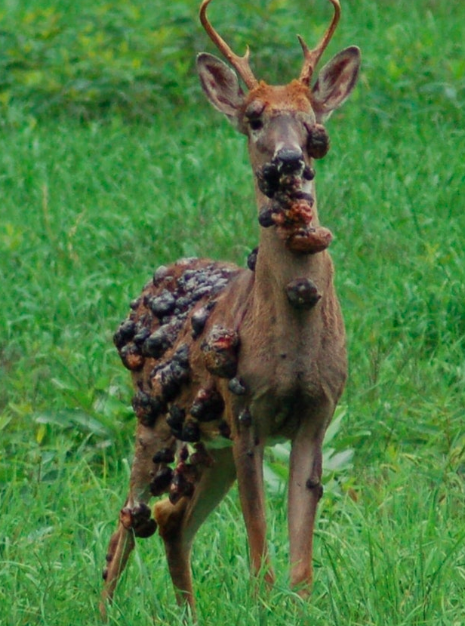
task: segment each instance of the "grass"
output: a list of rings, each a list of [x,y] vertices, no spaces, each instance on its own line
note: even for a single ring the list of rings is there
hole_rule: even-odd
[[[465,12],[461,3],[417,0],[399,8],[397,2],[346,2],[343,23],[330,50],[356,42],[363,48],[364,68],[356,94],[328,124],[333,148],[316,170],[322,221],[336,234],[332,249],[349,339],[350,379],[342,404],[342,423],[330,445],[336,453],[353,450],[352,463],[335,462],[320,509],[315,550],[315,588],[311,601],[302,604],[288,589],[285,492],[269,487],[269,532],[277,574],[277,587],[257,603],[248,584],[247,547],[235,489],[200,531],[193,562],[201,624],[401,626],[461,626],[465,620],[463,598],[465,571],[465,438],[463,426],[465,387],[465,273],[463,257],[465,166],[464,96],[465,70],[461,29]],[[132,447],[133,422],[128,375],[121,367],[110,338],[130,303],[157,265],[188,254],[230,259],[242,264],[257,239],[251,178],[243,139],[209,109],[190,75],[169,62],[163,72],[187,88],[189,107],[168,90],[149,103],[141,116],[134,107],[101,110],[97,77],[95,102],[88,102],[85,116],[78,98],[60,111],[36,108],[44,92],[27,86],[19,74],[9,84],[0,131],[0,272],[2,287],[0,314],[0,611],[7,626],[98,624],[97,604],[106,545],[125,492]],[[158,537],[139,545],[118,593],[110,624],[125,624],[180,623]],[[267,78],[280,75],[280,62],[263,63],[273,56],[273,44],[290,52],[282,63],[299,67],[295,31],[304,32],[308,6],[274,3],[263,39],[254,41],[254,62]],[[118,6],[84,3],[67,8],[63,0],[52,11],[69,17],[62,39],[79,31],[83,18],[94,10],[121,20]],[[238,2],[229,19],[239,25],[238,47],[255,28],[269,5],[259,1],[252,8]],[[20,32],[28,10],[43,10],[44,2],[4,4],[2,27]],[[181,41],[176,60],[194,56],[186,41],[206,41],[198,34]],[[308,26],[310,34],[327,17],[328,9],[315,5],[316,23]],[[44,26],[34,15],[30,19],[32,42]],[[131,28],[143,38],[151,32],[135,18]],[[174,15],[196,13],[179,2],[170,8]],[[138,6],[137,2],[125,3],[121,13]]]

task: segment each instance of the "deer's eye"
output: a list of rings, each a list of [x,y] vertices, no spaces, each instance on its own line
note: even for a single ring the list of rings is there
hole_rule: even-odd
[[[265,103],[260,100],[256,99],[250,102],[247,106],[245,110],[245,118],[249,127],[253,131],[258,131],[263,128],[263,119],[262,115],[265,109]]]
[[[257,131],[263,128],[263,121],[259,118],[249,119],[249,125],[252,131]]]

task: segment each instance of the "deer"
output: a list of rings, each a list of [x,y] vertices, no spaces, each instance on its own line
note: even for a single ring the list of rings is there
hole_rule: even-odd
[[[330,0],[334,15],[319,44],[311,50],[299,35],[304,58],[300,77],[285,85],[271,85],[256,78],[249,63],[250,50],[238,57],[213,27],[206,13],[211,0],[202,0],[199,19],[208,36],[229,64],[210,54],[201,52],[196,59],[200,82],[209,102],[246,136],[255,189],[260,244],[249,255],[246,268],[210,259],[185,258],[156,270],[113,337],[124,366],[131,372],[135,392],[132,403],[137,419],[136,441],[128,494],[107,552],[101,609],[104,615],[137,538],[151,537],[157,530],[163,541],[177,603],[196,614],[190,561],[193,541],[198,529],[236,482],[248,540],[251,571],[271,586],[275,578],[267,547],[263,463],[265,446],[284,440],[291,441],[288,489],[288,514],[290,586],[306,598],[312,587],[312,554],[316,509],[322,494],[322,441],[345,385],[347,370],[345,327],[335,290],[333,265],[328,249],[333,234],[320,224],[316,203],[314,162],[326,155],[330,142],[323,122],[347,99],[356,84],[360,66],[360,49],[350,45],[330,59],[311,86],[314,71],[340,20],[340,0]],[[150,499],[166,495],[151,510]]]

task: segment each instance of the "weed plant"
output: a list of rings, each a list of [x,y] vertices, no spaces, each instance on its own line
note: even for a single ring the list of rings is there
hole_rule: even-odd
[[[251,177],[244,140],[211,110],[199,91],[193,69],[196,51],[212,49],[197,24],[195,2],[146,3],[141,0],[80,3],[6,0],[0,9],[0,269],[2,302],[0,321],[0,623],[9,626],[97,624],[100,578],[107,542],[125,494],[132,452],[133,421],[129,377],[120,363],[111,339],[129,304],[158,265],[191,255],[228,259],[243,265],[258,236]],[[343,1],[343,20],[326,57],[352,42],[361,45],[364,61],[360,83],[350,102],[327,124],[333,149],[317,167],[320,215],[335,235],[332,251],[348,333],[350,378],[326,451],[326,496],[321,503],[315,542],[315,584],[312,599],[303,603],[288,589],[284,450],[279,448],[267,459],[269,536],[278,579],[274,591],[255,598],[249,585],[246,539],[235,490],[202,527],[195,545],[193,563],[200,624],[351,626],[461,626],[465,623],[464,418],[465,401],[464,128],[465,68],[463,36],[465,5],[459,0],[414,0],[408,3]],[[321,33],[331,11],[324,2],[240,0],[226,10],[212,4],[212,19],[238,51],[249,41],[256,73],[271,81],[289,80],[300,68],[301,59],[295,35],[299,31],[311,45]],[[139,543],[117,593],[110,624],[182,624],[182,613],[175,605],[160,540],[156,537]]]

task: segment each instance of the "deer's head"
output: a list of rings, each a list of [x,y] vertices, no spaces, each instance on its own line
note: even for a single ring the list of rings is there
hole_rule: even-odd
[[[249,65],[249,49],[243,57],[236,55],[214,29],[205,14],[211,0],[203,0],[200,10],[200,19],[207,33],[223,55],[236,70],[237,74],[222,61],[210,54],[203,53],[198,56],[197,65],[202,87],[213,106],[224,114],[248,137],[251,160],[254,168],[269,163],[281,164],[290,171],[303,171],[312,158],[323,157],[328,148],[328,139],[323,126],[324,122],[349,96],[356,82],[360,64],[360,50],[354,46],[348,47],[334,56],[322,69],[315,83],[311,87],[311,81],[316,67],[336,28],[340,15],[340,0],[330,0],[334,8],[334,14],[331,23],[319,44],[311,51],[299,36],[304,55],[304,62],[299,78],[284,86],[273,86],[256,79]],[[247,94],[241,87],[238,76],[242,79],[248,89]]]

